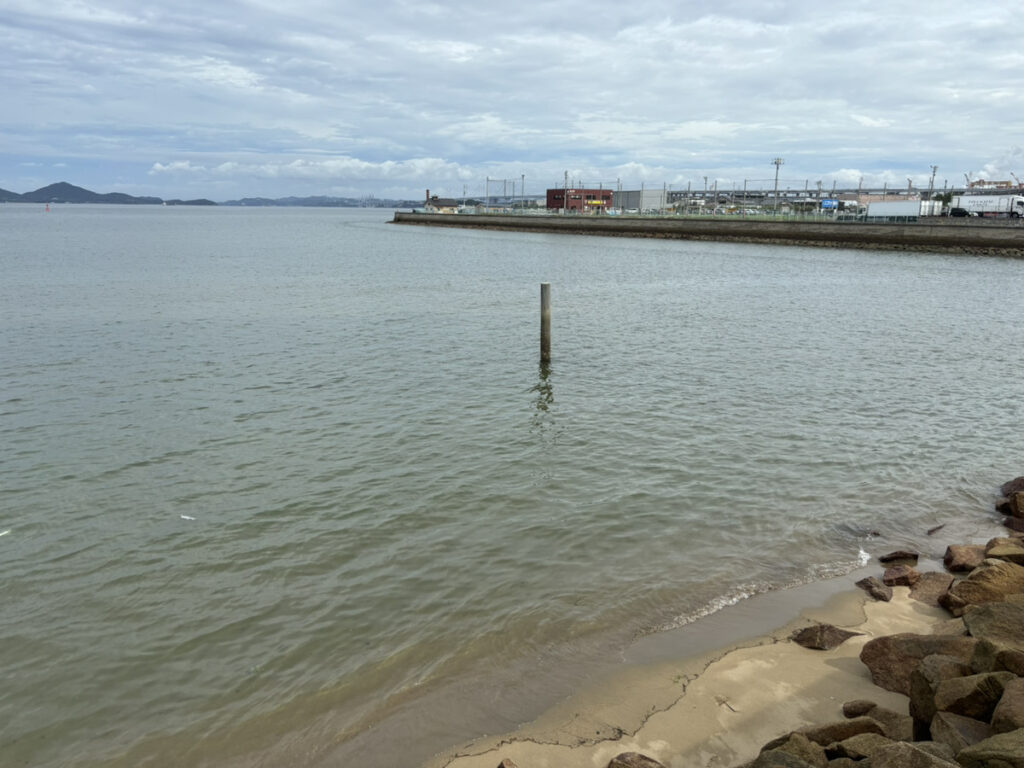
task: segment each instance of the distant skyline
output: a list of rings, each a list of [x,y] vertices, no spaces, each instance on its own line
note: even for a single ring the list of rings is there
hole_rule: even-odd
[[[702,187],[772,186],[774,157],[781,157],[780,187],[880,185],[925,188],[936,165],[936,186],[963,184],[964,174],[994,180],[1024,175],[1024,96],[1019,7],[1006,2],[783,2],[608,0],[475,4],[395,0],[367,3],[296,0],[278,7],[260,0],[136,4],[113,0],[6,0],[0,20],[0,188],[23,193],[60,180],[98,191],[188,199],[325,195],[421,199],[426,189],[444,196],[483,196],[487,179],[506,179],[534,195],[569,178],[595,185]]]

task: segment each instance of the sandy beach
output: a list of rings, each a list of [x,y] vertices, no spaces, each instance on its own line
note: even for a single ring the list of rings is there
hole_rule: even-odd
[[[589,687],[515,732],[473,741],[436,756],[425,768],[493,768],[508,758],[520,768],[604,768],[616,754],[638,751],[674,768],[698,767],[731,768],[755,757],[764,743],[796,728],[842,719],[843,702],[869,698],[884,707],[905,712],[907,697],[876,687],[858,656],[864,644],[875,637],[903,632],[928,633],[950,617],[945,611],[910,598],[908,587],[895,587],[892,602],[876,602],[854,587],[857,574],[760,598],[686,627],[640,642],[631,652],[623,671]],[[795,630],[821,621],[859,633],[831,651],[807,650],[788,639]],[[734,630],[729,624],[737,621],[754,628],[794,615],[793,604],[815,605],[819,606],[803,610],[795,620],[721,649],[702,648]]]

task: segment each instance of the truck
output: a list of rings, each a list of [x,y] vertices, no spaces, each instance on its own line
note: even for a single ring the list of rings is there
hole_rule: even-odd
[[[1016,218],[1024,217],[1024,196],[1018,195],[960,195],[953,196],[950,205],[949,216],[1009,217]]]
[[[913,200],[909,201],[870,202],[866,213],[868,219],[889,220],[915,220],[920,217],[939,215],[942,206],[939,201],[924,201]]]

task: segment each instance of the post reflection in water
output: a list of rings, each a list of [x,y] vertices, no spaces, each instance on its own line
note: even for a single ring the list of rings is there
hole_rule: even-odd
[[[531,431],[535,432],[540,435],[543,443],[554,443],[555,414],[554,407],[555,403],[552,376],[552,369],[550,363],[541,362],[539,366],[537,383],[531,388],[531,393],[535,393],[532,405]]]
[[[551,379],[551,367],[550,363],[544,362],[539,363],[539,381],[531,390],[538,393],[535,405],[537,411],[548,411],[550,406],[554,403],[553,386]]]

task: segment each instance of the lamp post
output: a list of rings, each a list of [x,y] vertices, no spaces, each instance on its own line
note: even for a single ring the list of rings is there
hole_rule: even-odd
[[[775,165],[774,199],[774,207],[776,216],[778,212],[778,185],[779,169],[782,164],[784,164],[784,159],[780,157],[773,158],[772,164]]]

